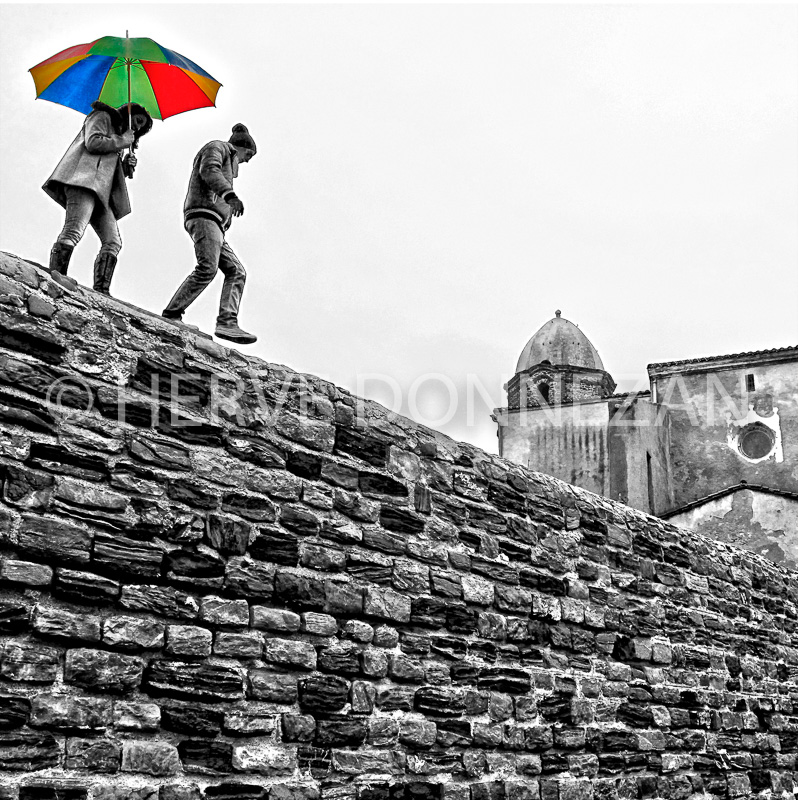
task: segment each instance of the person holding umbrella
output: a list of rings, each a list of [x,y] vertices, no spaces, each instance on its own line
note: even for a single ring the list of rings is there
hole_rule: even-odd
[[[241,329],[238,325],[238,313],[246,278],[246,271],[224,237],[233,218],[244,214],[244,205],[233,190],[233,180],[237,177],[239,164],[248,162],[257,152],[256,145],[245,125],[239,123],[234,126],[228,142],[213,140],[201,148],[194,160],[184,207],[184,225],[193,241],[197,263],[194,269],[177,290],[162,314],[163,318],[181,321],[185,311],[211,282],[219,270],[224,277],[215,333],[217,337],[241,344],[250,344],[257,340],[256,336]]]
[[[51,251],[49,267],[53,276],[66,275],[74,248],[90,223],[101,241],[101,248],[94,263],[93,290],[108,295],[122,243],[116,221],[131,212],[125,179],[133,177],[137,161],[133,152],[140,138],[152,128],[152,119],[143,106],[133,103],[124,105],[117,109],[98,101],[92,104],[93,111],[88,115],[79,133],[43,187],[44,191],[66,210],[65,223]],[[129,147],[131,152],[122,159],[120,152]]]
[[[221,84],[195,62],[149,38],[123,37],[105,36],[90,42],[71,46],[44,60],[29,70],[35,85],[37,98],[68,107],[88,116],[81,131],[44,187],[45,191],[66,209],[66,223],[51,252],[50,265],[54,276],[65,275],[73,249],[90,222],[100,237],[102,245],[95,267],[94,289],[108,294],[121,242],[116,221],[131,211],[124,179],[132,177],[137,162],[132,153],[120,160],[121,151],[136,142],[152,128],[152,118],[163,120],[191,110],[213,107]]]

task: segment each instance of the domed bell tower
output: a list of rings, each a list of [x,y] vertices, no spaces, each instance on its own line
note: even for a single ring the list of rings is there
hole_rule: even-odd
[[[517,363],[515,376],[506,384],[509,409],[531,409],[603,398],[611,396],[616,386],[610,374],[606,372],[597,351],[590,341],[574,323],[562,317],[558,309],[554,317],[542,326],[526,344]]]

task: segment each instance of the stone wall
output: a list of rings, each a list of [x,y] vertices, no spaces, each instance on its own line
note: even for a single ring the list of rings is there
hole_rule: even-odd
[[[798,732],[795,574],[751,553],[709,540],[437,434],[321,380],[224,349],[203,336],[85,290],[64,294],[41,270],[5,255],[0,264],[0,581],[0,798],[94,800],[600,800],[621,798],[792,797]]]

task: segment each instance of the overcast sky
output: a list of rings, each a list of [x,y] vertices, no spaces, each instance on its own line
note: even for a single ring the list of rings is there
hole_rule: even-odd
[[[250,273],[239,322],[261,338],[245,351],[330,380],[495,453],[498,447],[490,410],[505,403],[503,389],[526,342],[558,309],[587,333],[622,390],[647,386],[647,363],[798,344],[798,8],[794,5],[189,5],[3,5],[0,11],[0,248],[45,264],[64,213],[40,188],[82,124],[82,114],[36,98],[28,69],[62,49],[107,35],[147,36],[195,61],[223,84],[216,106],[157,122],[138,150],[139,168],[129,187],[133,212],[119,223],[124,244],[113,287],[115,295],[159,313],[193,264],[193,247],[182,226],[182,205],[194,153],[210,139],[228,139],[233,123],[245,122],[258,145],[258,156],[242,167],[235,188],[247,208],[227,237]],[[186,314],[186,321],[213,330],[222,276]],[[77,249],[70,274],[88,284],[98,243],[90,229]],[[468,383],[477,387],[475,403],[468,403]]]

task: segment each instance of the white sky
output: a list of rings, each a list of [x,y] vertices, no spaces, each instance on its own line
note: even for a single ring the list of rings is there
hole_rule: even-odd
[[[40,188],[83,123],[79,113],[35,98],[29,68],[64,48],[108,35],[147,36],[197,62],[223,84],[216,106],[157,122],[138,150],[139,168],[129,188],[134,212],[119,223],[124,243],[113,294],[158,313],[193,265],[192,243],[182,227],[182,205],[193,156],[209,139],[228,139],[233,123],[245,122],[259,146],[257,158],[242,167],[235,189],[247,207],[227,238],[250,272],[239,322],[261,338],[245,351],[330,380],[495,453],[498,446],[489,410],[505,403],[503,388],[527,339],[559,309],[588,335],[622,390],[647,386],[647,363],[798,344],[798,6],[788,5],[22,5],[0,5],[0,248],[45,264],[64,213]],[[221,284],[221,275],[186,315],[186,320],[212,331]],[[88,284],[98,241],[90,229],[74,255],[71,275]],[[491,397],[467,402],[468,376]],[[447,379],[457,401],[449,417]],[[401,403],[394,406],[390,380],[398,384]]]

